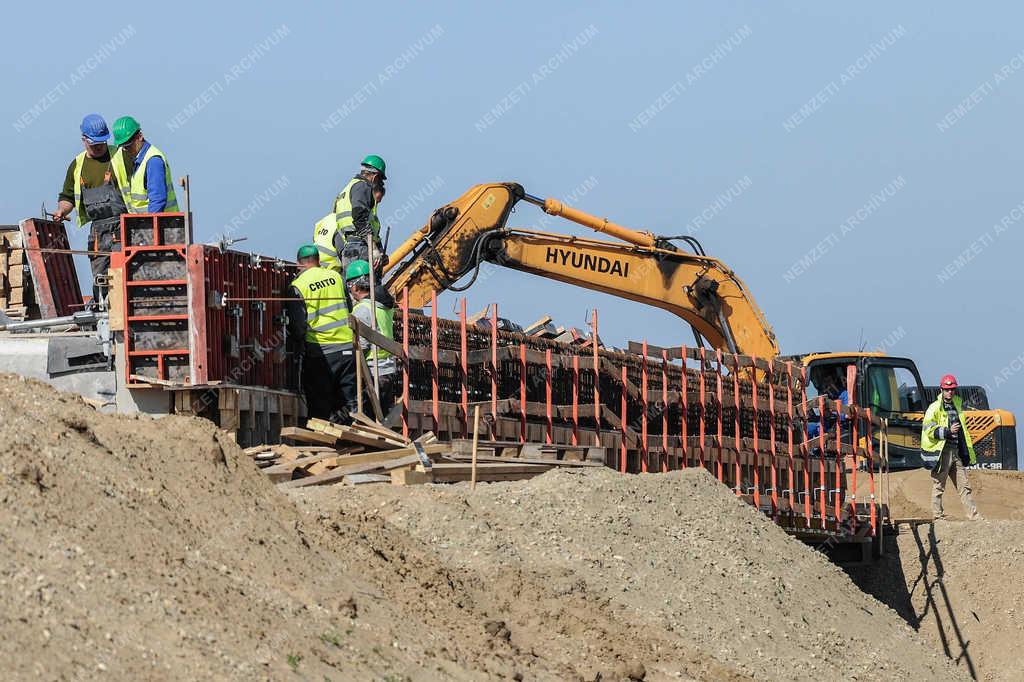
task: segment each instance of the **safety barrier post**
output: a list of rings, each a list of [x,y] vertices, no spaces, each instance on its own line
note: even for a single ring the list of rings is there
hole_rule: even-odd
[[[801,371],[801,407],[802,425],[801,448],[803,463],[804,483],[803,490],[806,528],[810,528],[811,522],[811,501],[813,493],[811,486],[810,465],[811,453],[807,428],[807,411],[808,407],[806,390],[807,386],[806,366],[802,366]]]
[[[661,471],[666,473],[669,469],[669,461],[668,412],[668,353],[666,349],[662,349],[662,458],[663,456]]]
[[[620,467],[623,474],[627,472],[627,449],[626,445],[627,423],[627,392],[626,383],[628,379],[627,374],[627,368],[624,363],[621,369],[621,417],[620,421],[621,441],[620,453],[621,461]]]
[[[873,433],[872,414],[869,407],[866,412],[867,418],[866,433],[867,455],[870,501],[869,505],[870,523],[872,530],[872,537],[876,536],[878,531],[877,527],[876,504],[875,486],[874,482],[873,441],[872,443]]]
[[[742,492],[742,467],[740,458],[740,454],[742,450],[741,435],[741,410],[739,377],[738,356],[736,353],[732,353],[733,367],[732,375],[734,406],[734,445],[736,452],[734,471],[734,490],[736,495],[740,496]]]
[[[527,439],[527,400],[526,377],[527,372],[526,349],[525,342],[520,342],[520,413],[521,417],[520,422],[520,442],[525,443]]]
[[[439,378],[438,374],[439,368],[438,335],[437,291],[431,291],[431,344],[432,358],[431,371],[432,393],[432,414],[433,430],[435,434],[439,436]]]
[[[705,381],[704,366],[705,368],[705,349],[702,345],[700,352],[699,391],[699,446],[698,463],[701,468],[705,468],[705,414],[706,410]]]
[[[545,356],[546,368],[546,444],[553,444],[553,428],[552,405],[552,353],[550,348],[547,348]]]
[[[791,517],[795,516],[796,505],[795,482],[794,435],[794,426],[792,392],[793,372],[791,360],[786,363],[787,371],[787,406],[788,420],[787,429],[788,451],[788,471],[787,482],[789,494],[790,507],[789,511]]]
[[[409,322],[409,293],[408,286],[404,286],[401,307],[403,336],[402,343],[404,355],[402,385],[402,428],[403,436],[408,438],[410,429],[409,424],[410,390],[410,369],[409,342],[410,335]]]
[[[825,432],[825,407],[824,396],[818,395],[819,419],[819,448],[820,452],[819,473],[819,486],[815,491],[820,491],[819,498],[819,507],[821,518],[821,528],[826,528],[827,511],[826,488],[826,456],[825,451],[826,447]]]
[[[860,419],[860,412],[856,408],[857,404],[856,397],[856,365],[848,365],[847,370],[847,387],[848,405],[853,408],[853,414],[851,432],[852,459],[853,463],[851,477],[851,532],[856,534],[857,518],[857,472],[859,467],[858,460],[859,440],[858,435]]]
[[[770,466],[771,502],[773,518],[777,519],[779,514],[777,461],[776,430],[776,411],[774,385],[776,378],[774,361],[770,361],[767,375],[770,424]]]
[[[579,355],[573,354],[573,375],[572,398],[572,418],[573,426],[571,442],[574,446],[579,445],[579,418],[578,411],[579,389]]]
[[[468,408],[468,349],[466,319],[466,300],[464,296],[461,300],[460,311],[460,368],[461,372],[460,381],[461,386],[462,420],[462,438],[468,438],[468,425],[469,421]]]
[[[648,459],[649,455],[648,448],[648,401],[647,396],[648,380],[647,343],[645,338],[642,343],[642,353],[640,399],[641,411],[641,443],[640,447],[641,465],[640,470],[645,474],[648,470]]]
[[[601,431],[602,417],[600,397],[600,371],[598,345],[598,312],[596,307],[592,315],[592,336],[591,343],[592,347],[593,369],[593,396],[595,428],[595,446],[601,446]]]
[[[753,480],[753,496],[755,508],[760,508],[760,469],[761,463],[759,449],[759,438],[757,381],[756,356],[752,356],[751,384],[753,437],[753,449],[754,459],[752,476]]]
[[[841,506],[843,501],[841,500],[842,478],[845,467],[841,446],[841,420],[843,407],[841,400],[836,400],[835,405],[837,413],[836,426],[836,470],[834,480],[834,487],[833,491],[835,499],[833,504],[835,517],[837,525],[841,519]]]
[[[491,403],[492,421],[491,431],[492,439],[499,440],[498,433],[498,417],[497,408],[498,384],[497,338],[498,316],[498,304],[494,302],[491,323],[491,362],[492,366],[491,381]]]
[[[723,358],[721,349],[716,349],[716,392],[717,414],[717,438],[716,461],[715,465],[716,473],[716,477],[718,481],[724,483],[723,448],[724,442],[724,399],[722,366],[723,368]],[[704,357],[702,347],[702,370]]]
[[[682,361],[681,376],[681,404],[682,410],[681,423],[680,442],[682,453],[680,468],[687,468],[689,452],[688,429],[687,378],[687,349],[684,344],[681,348]]]

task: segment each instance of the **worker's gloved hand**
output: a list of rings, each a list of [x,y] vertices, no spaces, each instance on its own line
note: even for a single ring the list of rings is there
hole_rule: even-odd
[[[951,425],[950,429],[951,433],[955,435],[958,434],[961,429],[959,422],[955,422]]]

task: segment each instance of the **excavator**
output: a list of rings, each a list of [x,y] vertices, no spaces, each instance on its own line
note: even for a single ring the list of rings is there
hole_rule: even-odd
[[[708,255],[693,236],[658,236],[646,231],[638,231],[565,205],[556,199],[533,196],[517,183],[491,183],[473,186],[458,199],[435,210],[426,224],[392,252],[384,271],[387,288],[396,299],[406,290],[410,307],[423,307],[435,292],[468,290],[486,262],[664,309],[685,321],[692,329],[697,345],[768,359],[780,357],[774,332],[742,280],[721,261]],[[925,389],[913,360],[871,352],[846,353],[817,353],[785,357],[807,367],[809,397],[825,393],[828,379],[851,364],[857,366],[856,401],[889,420],[889,462],[891,469],[930,466],[920,449],[920,429],[925,407]],[[965,415],[982,468],[1017,469],[1014,415],[1005,410],[970,411]],[[533,204],[551,216],[562,217],[618,241],[611,241],[507,227],[511,213],[519,202]]]

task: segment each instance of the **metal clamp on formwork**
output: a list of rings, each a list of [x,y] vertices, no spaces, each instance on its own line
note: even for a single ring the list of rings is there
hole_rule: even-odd
[[[240,358],[240,343],[242,308],[236,305],[225,308],[225,313],[226,317],[233,318],[234,333],[227,336],[228,347],[227,352],[228,356],[235,359]]]

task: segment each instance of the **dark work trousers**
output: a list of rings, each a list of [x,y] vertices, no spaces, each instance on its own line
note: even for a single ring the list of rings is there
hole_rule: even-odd
[[[355,409],[356,399],[356,366],[352,349],[324,353],[319,345],[306,343],[302,369],[302,384],[307,406],[308,417],[320,419],[344,422],[348,421],[348,412]]]
[[[119,218],[92,221],[91,225],[87,250],[91,251],[106,252],[120,251],[120,241],[119,236],[120,223]],[[109,253],[101,255],[94,254],[89,256],[93,284],[92,289],[94,303],[98,303],[107,296],[108,287],[105,283],[102,287],[96,282],[101,281],[106,282],[111,260]]]
[[[368,248],[365,240],[352,236],[344,245],[340,253],[341,271],[343,275],[347,272],[348,265],[353,261],[358,260],[368,260]]]
[[[96,188],[82,188],[82,200],[87,218],[91,221],[89,240],[86,250],[106,253],[99,255],[89,255],[93,283],[93,304],[98,304],[106,294],[108,288],[105,283],[110,265],[109,252],[120,251],[120,215],[128,212],[119,191],[113,184],[108,183]],[[101,287],[97,282],[97,278],[101,278],[104,283]]]

